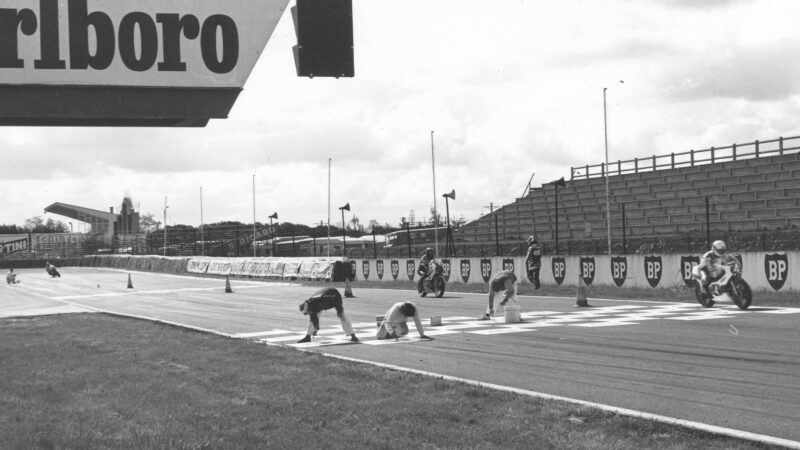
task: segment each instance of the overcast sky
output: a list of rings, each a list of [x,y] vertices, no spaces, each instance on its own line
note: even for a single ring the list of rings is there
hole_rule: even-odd
[[[490,203],[505,205],[521,195],[532,172],[534,187],[570,174],[570,167],[604,161],[603,88],[607,86],[609,159],[616,160],[800,135],[800,2],[731,0],[602,0],[490,0],[353,0],[356,76],[350,80],[296,78],[292,50],[296,38],[288,8],[227,119],[211,121],[205,128],[44,128],[6,127],[1,130],[0,224],[22,224],[54,201],[107,211],[112,205],[117,211],[126,192],[140,211],[162,220],[165,195],[169,201],[167,224],[200,225],[200,190],[203,186],[203,223],[231,220],[253,223],[253,174],[255,178],[256,220],[267,224],[271,213],[278,212],[280,221],[310,224],[327,221],[328,158],[332,158],[331,223],[342,220],[338,207],[348,202],[363,225],[372,220],[395,225],[413,209],[418,219],[425,218],[434,200],[431,157],[431,130],[434,134],[437,206],[444,213],[443,193],[455,189],[458,198],[449,204],[451,216],[477,219]]]

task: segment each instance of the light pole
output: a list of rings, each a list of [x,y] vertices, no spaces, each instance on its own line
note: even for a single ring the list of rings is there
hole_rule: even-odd
[[[200,186],[200,206],[201,222],[200,226],[201,236],[201,255],[205,256],[204,249],[204,238],[203,215],[203,188],[204,187]]]
[[[563,177],[557,180],[550,183],[554,185],[555,191],[555,251],[556,256],[559,250],[559,234],[558,203],[558,187],[565,187],[565,181]]]
[[[346,232],[344,216],[344,211],[350,211],[350,207],[349,202],[340,208],[339,206],[340,212],[341,210],[343,229],[342,227],[343,241],[343,256],[346,257],[346,235],[345,230]]]
[[[436,202],[437,202],[436,191],[435,161],[434,144],[434,132],[432,129],[431,134],[431,147],[432,163],[433,185],[433,223],[434,227],[435,247],[435,254],[438,255],[438,242],[437,213]]]
[[[252,185],[253,195],[253,257],[256,257],[256,212],[255,189],[255,174],[253,174],[253,181]]]
[[[328,163],[329,161],[328,168],[328,209],[327,232],[327,257],[330,258],[331,235],[330,231],[330,223],[331,201],[331,164],[332,158],[329,158]]]
[[[450,226],[449,213],[449,199],[455,200],[456,196],[453,188],[450,193],[446,193],[442,195],[446,201],[446,222],[447,226],[446,237],[446,257],[450,257],[450,250],[452,249],[455,255],[455,249],[452,240],[452,235]]]
[[[273,214],[269,216],[270,222],[270,231],[272,244],[271,249],[271,256],[274,256],[275,242],[275,235],[273,227],[273,219],[277,220],[278,216],[277,212],[274,212]]]
[[[606,200],[607,233],[608,252],[609,258],[612,253],[611,230],[610,205],[609,171],[609,157],[608,144],[607,121],[606,86],[603,90],[604,127],[605,155],[605,163],[604,170],[605,178]],[[624,83],[624,81],[620,79],[619,83]]]
[[[164,213],[164,242],[163,255],[166,256],[167,250],[167,208],[168,210],[167,201],[167,196],[165,196]]]

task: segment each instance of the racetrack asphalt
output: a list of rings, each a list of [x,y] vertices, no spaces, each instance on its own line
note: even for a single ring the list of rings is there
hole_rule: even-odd
[[[448,292],[443,298],[421,298],[413,291],[354,288],[355,298],[345,298],[345,312],[354,325],[363,344],[347,344],[336,314],[331,311],[321,315],[321,331],[311,344],[295,344],[305,333],[307,319],[296,307],[319,288],[289,283],[230,279],[233,293],[225,293],[225,279],[102,269],[64,267],[61,278],[51,278],[42,270],[17,270],[21,283],[0,288],[0,317],[97,311],[147,318],[238,337],[400,367],[707,424],[775,438],[800,448],[800,326],[800,308],[759,308],[756,298],[750,310],[742,311],[728,304],[707,309],[695,304],[669,302],[589,299],[590,308],[576,308],[574,298],[520,296],[518,300],[524,322],[506,324],[500,307],[496,319],[488,321],[475,320],[486,310],[487,295]],[[420,310],[426,332],[434,341],[419,340],[412,321],[410,335],[399,342],[374,340],[375,319],[397,301],[414,301]],[[429,317],[442,316],[443,326],[431,327]],[[126,288],[129,274],[134,288]],[[330,283],[344,292],[342,283]]]

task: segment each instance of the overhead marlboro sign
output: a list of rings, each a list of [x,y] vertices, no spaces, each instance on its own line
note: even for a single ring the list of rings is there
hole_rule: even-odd
[[[109,124],[203,125],[209,118],[226,117],[290,0],[38,0],[0,0],[0,95],[4,100],[0,110],[0,123],[15,124]],[[169,123],[177,120],[189,123]]]

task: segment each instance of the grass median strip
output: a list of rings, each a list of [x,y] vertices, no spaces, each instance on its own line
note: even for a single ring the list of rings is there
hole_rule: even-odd
[[[460,383],[329,358],[318,354],[217,336],[152,322],[99,314],[71,314],[0,320],[0,448],[229,449],[268,448],[554,448],[588,449],[667,448],[749,449],[768,446],[609,413],[560,402],[530,398]]]

